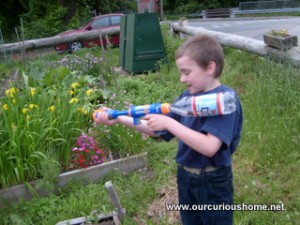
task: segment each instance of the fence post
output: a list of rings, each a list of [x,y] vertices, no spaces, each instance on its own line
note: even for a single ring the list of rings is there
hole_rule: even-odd
[[[4,61],[5,60],[7,59],[6,52],[4,48],[3,48],[1,44],[4,44],[4,41],[1,29],[0,30],[0,60],[2,57],[2,52],[4,57]]]

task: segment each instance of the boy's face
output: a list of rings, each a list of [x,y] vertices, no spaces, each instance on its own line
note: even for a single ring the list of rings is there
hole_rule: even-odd
[[[178,69],[180,73],[180,82],[187,85],[187,89],[189,90],[190,94],[194,94],[207,91],[212,89],[219,84],[217,79],[214,78],[215,64],[211,62],[207,69],[204,69],[198,65],[195,61],[191,59],[187,56],[182,56],[176,60],[176,64]]]

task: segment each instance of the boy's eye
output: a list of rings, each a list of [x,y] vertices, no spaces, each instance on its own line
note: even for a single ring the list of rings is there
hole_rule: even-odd
[[[189,75],[190,71],[188,70],[181,70],[181,74],[185,75]]]
[[[185,75],[189,75],[190,71],[183,71],[182,73]]]

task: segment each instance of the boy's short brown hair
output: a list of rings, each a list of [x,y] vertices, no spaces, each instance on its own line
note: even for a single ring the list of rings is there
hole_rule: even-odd
[[[177,50],[175,54],[176,59],[177,59],[183,56],[187,56],[193,60],[201,67],[205,69],[206,69],[210,61],[214,61],[216,64],[215,78],[220,77],[220,76],[223,70],[224,64],[224,55],[222,47],[216,39],[210,36],[206,35],[196,35],[191,37],[180,46]]]

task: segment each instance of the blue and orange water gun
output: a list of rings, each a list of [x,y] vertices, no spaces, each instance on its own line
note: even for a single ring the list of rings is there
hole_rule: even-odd
[[[140,124],[140,118],[148,114],[167,114],[171,112],[184,116],[204,117],[213,116],[219,116],[228,114],[232,113],[236,111],[236,102],[234,93],[230,92],[226,92],[222,93],[214,93],[205,95],[195,96],[190,96],[184,97],[172,104],[166,103],[158,103],[139,106],[132,106],[127,110],[120,111],[112,109],[106,111],[109,119],[115,119],[119,116],[125,115],[128,116],[133,117],[133,121],[134,125]],[[101,116],[100,115],[104,111],[101,109],[97,109],[93,114],[94,121]]]
[[[140,117],[142,117],[148,114],[168,114],[170,111],[170,104],[168,103],[153,103],[155,104],[151,104],[139,106],[132,106],[126,110],[120,110],[122,111],[112,109],[106,110],[105,111],[108,115],[109,120],[110,119],[115,119],[119,116],[125,115],[133,118],[133,122],[135,126],[140,124]],[[94,120],[95,120],[100,117],[100,114],[103,113],[103,109],[99,109],[94,111],[92,116]]]

